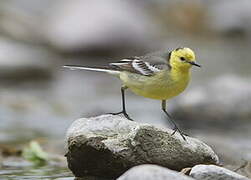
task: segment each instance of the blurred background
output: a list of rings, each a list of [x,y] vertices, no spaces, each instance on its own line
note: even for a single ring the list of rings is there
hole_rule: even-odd
[[[27,177],[34,172],[30,165],[12,157],[18,149],[22,149],[29,141],[34,140],[38,141],[46,151],[61,156],[62,161],[58,164],[35,172],[37,177],[46,177],[50,179],[69,176],[63,156],[66,150],[64,138],[68,127],[76,118],[98,115],[109,112],[118,112],[121,108],[120,81],[114,77],[100,73],[81,71],[72,71],[62,68],[63,64],[102,65],[130,56],[139,56],[145,53],[162,49],[169,51],[178,47],[190,46],[196,53],[198,62],[203,68],[193,68],[191,83],[184,93],[168,102],[168,110],[185,132],[206,142],[219,154],[222,164],[233,169],[249,163],[251,159],[251,57],[251,1],[247,0],[189,0],[140,0],[136,1],[130,0],[77,0],[73,1],[61,0],[9,0],[0,2],[0,132],[0,163],[2,167],[0,174]],[[127,109],[132,118],[139,122],[151,123],[161,126],[169,126],[167,119],[160,109],[160,102],[139,97],[127,91]],[[250,166],[246,166],[238,172],[251,176]],[[23,171],[15,171],[22,166]]]

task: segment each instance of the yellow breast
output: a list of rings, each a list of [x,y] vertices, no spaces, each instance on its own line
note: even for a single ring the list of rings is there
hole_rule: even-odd
[[[149,98],[161,100],[166,100],[178,95],[179,94],[183,91],[184,91],[188,84],[190,79],[190,75],[189,71],[185,72],[178,71],[174,70],[168,71],[164,70],[166,71],[161,71],[155,75],[151,76],[143,76],[138,74],[126,72],[121,72],[120,74],[120,78],[125,86],[127,86],[133,92],[138,95],[143,96]]]

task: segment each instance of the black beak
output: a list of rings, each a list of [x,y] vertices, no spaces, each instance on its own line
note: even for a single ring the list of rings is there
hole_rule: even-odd
[[[202,66],[194,62],[189,62],[190,64],[198,67],[200,67]]]

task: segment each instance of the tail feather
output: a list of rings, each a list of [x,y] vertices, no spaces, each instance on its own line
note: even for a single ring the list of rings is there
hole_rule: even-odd
[[[105,72],[111,74],[119,74],[119,71],[103,67],[89,67],[77,65],[65,65],[62,67],[67,68],[68,68],[72,70],[78,70],[76,69],[83,70],[96,71],[101,72]]]

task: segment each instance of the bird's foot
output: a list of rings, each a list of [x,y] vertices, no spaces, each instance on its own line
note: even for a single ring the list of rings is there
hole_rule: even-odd
[[[123,114],[128,120],[135,121],[131,118],[130,117],[125,111],[124,111],[119,111],[121,112],[113,113],[107,113],[109,114],[116,115]]]
[[[173,133],[170,135],[172,136],[177,132],[180,134],[184,141],[186,141],[186,140],[185,136],[189,136],[187,134],[182,132],[176,125],[174,129],[173,128]]]

